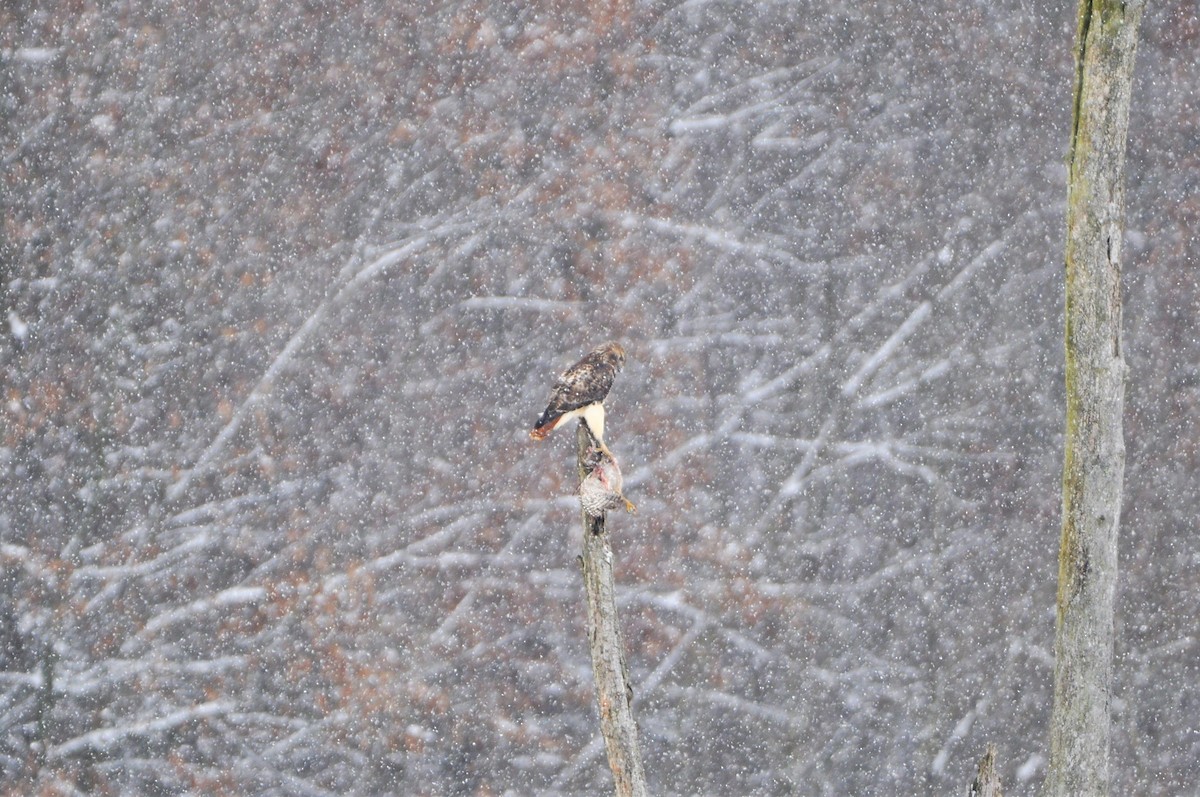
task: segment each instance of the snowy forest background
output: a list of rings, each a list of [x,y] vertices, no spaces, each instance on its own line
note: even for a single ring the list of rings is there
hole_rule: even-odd
[[[611,787],[595,716],[583,619],[571,434],[527,440],[555,374],[603,339],[620,338],[630,358],[611,395],[608,434],[640,514],[611,520],[625,637],[652,794],[960,794],[986,743],[996,742],[1007,794],[1034,794],[1047,754],[1061,473],[1063,234],[1075,4],[1037,0],[888,2],[504,2],[13,0],[0,9],[3,343],[0,347],[0,794],[602,794]],[[1198,552],[1200,115],[1200,12],[1193,0],[1155,0],[1143,20],[1128,160],[1126,484],[1114,715],[1114,794],[1181,795],[1200,789],[1200,584]]]

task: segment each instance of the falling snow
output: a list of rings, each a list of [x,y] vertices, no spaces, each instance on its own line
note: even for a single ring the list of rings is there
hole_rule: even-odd
[[[573,434],[527,440],[554,375],[600,341],[621,339],[629,358],[609,397],[606,436],[638,514],[609,513],[625,642],[652,795],[939,795],[963,793],[990,742],[1008,795],[1033,795],[1046,771],[1062,442],[1062,255],[1074,9],[1040,0],[897,3],[563,2],[119,2],[11,4],[0,12],[2,287],[0,438],[0,794],[593,795],[612,789],[598,732],[584,627]],[[1198,219],[1200,84],[1194,3],[1149,4],[1134,91],[1128,167],[1126,484],[1113,718],[1114,794],[1178,796],[1200,788],[1196,462],[1200,448]]]

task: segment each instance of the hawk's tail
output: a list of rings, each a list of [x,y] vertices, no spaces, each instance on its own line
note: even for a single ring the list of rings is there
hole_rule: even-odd
[[[550,416],[547,412],[541,418],[530,433],[530,437],[535,440],[543,440],[553,431],[561,419],[562,415],[554,416]]]

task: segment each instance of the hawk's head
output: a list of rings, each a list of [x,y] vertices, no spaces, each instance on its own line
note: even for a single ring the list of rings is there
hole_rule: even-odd
[[[613,341],[605,344],[597,350],[604,362],[608,363],[618,372],[622,369],[625,362],[625,351],[619,343]]]

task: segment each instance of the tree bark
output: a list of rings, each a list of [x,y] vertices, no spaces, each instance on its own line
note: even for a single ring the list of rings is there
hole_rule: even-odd
[[[977,776],[969,788],[968,797],[1003,797],[1001,782],[995,767],[996,749],[994,745],[989,744],[984,755],[979,764]]]
[[[1109,794],[1109,737],[1118,531],[1124,466],[1122,422],[1125,375],[1121,329],[1120,257],[1124,222],[1124,163],[1132,77],[1139,21],[1145,1],[1080,0],[1077,39],[1073,121],[1069,155],[1066,263],[1066,373],[1067,419],[1063,479],[1063,508],[1059,563],[1055,657],[1055,693],[1051,724],[1051,756],[1043,797],[1090,797]]]
[[[633,691],[630,685],[616,609],[612,552],[605,529],[606,515],[594,518],[581,511],[583,526],[583,550],[580,560],[586,593],[588,638],[592,661],[601,726],[617,797],[646,797],[647,793],[636,724],[632,707]],[[585,462],[588,449],[597,444],[586,425],[580,421],[577,433],[577,454],[580,483],[588,472]]]

